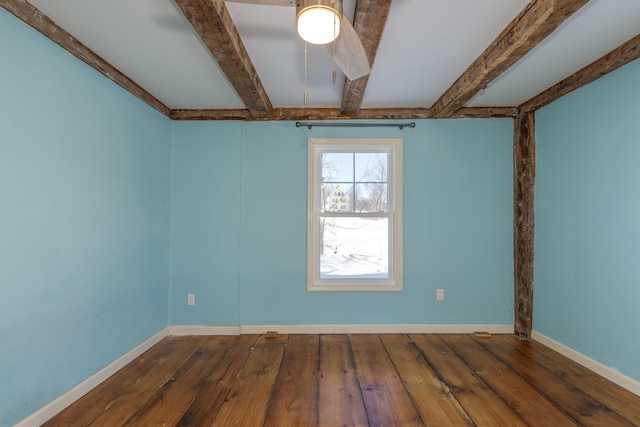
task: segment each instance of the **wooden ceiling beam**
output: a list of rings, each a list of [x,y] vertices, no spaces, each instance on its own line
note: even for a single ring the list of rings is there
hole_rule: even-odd
[[[586,4],[590,0],[534,0],[519,14],[435,103],[432,108],[435,117],[450,117],[463,106],[475,95],[492,81],[523,57],[556,29],[574,13]]]
[[[252,116],[250,111],[246,109],[227,109],[229,110],[221,109],[172,109],[170,115],[170,119],[179,121],[196,120],[251,120]]]
[[[358,0],[357,2],[353,26],[363,45],[369,61],[369,65],[373,64],[392,1],[393,0]],[[352,81],[345,79],[341,108],[341,114],[350,117],[356,117],[361,107],[369,77],[368,75]]]
[[[250,112],[245,109],[228,110],[206,109],[177,109],[171,111],[170,118],[174,120],[240,120],[244,121],[259,120],[293,121],[306,120],[343,120],[347,119],[376,120],[386,119],[395,120],[422,119],[432,119],[433,115],[430,108],[384,108],[361,109],[356,117],[344,116],[338,108],[319,108],[315,109],[301,108],[273,108],[271,116],[267,118],[257,119],[251,116]],[[517,113],[517,107],[468,107],[460,109],[451,118],[514,118]]]
[[[0,0],[0,5],[10,13],[54,42],[77,58],[98,71],[106,77],[158,111],[168,117],[171,110],[164,104],[124,74],[50,19],[26,0]]]
[[[176,0],[176,3],[210,52],[243,102],[254,118],[270,118],[272,106],[267,94],[240,37],[229,13],[223,1],[203,0]]]
[[[512,118],[516,117],[518,111],[516,107],[463,107],[456,111],[450,118]]]
[[[519,108],[520,111],[525,112],[534,111],[543,107],[563,96],[604,76],[605,75],[635,60],[640,58],[640,34],[639,34],[602,57],[541,93],[522,104]]]

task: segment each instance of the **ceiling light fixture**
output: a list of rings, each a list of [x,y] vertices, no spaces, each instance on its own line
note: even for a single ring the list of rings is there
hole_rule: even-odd
[[[342,5],[341,0],[299,0],[297,7],[297,26],[298,32],[302,39],[311,44],[326,44],[335,40],[338,36],[340,31],[342,12]]]

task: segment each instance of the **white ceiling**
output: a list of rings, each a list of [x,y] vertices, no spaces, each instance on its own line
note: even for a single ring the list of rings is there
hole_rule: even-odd
[[[517,14],[528,4],[528,0],[485,0],[481,1],[461,0],[395,0],[392,4],[364,98],[362,107],[430,107],[502,31]]]
[[[59,25],[172,109],[243,109],[244,105],[173,0],[29,0],[32,4]],[[529,2],[525,0],[393,0],[363,100],[362,108],[430,107]],[[549,37],[469,102],[469,106],[517,106],[640,33],[640,0],[592,0]],[[304,45],[295,32],[295,9],[291,7],[227,3],[227,7],[274,107],[303,107],[304,79]],[[336,86],[331,83],[333,64],[325,47],[309,46],[307,87],[309,108],[340,108],[344,78],[339,78]],[[345,12],[352,17],[356,0],[345,0]]]
[[[501,105],[510,106],[519,105],[580,69],[591,63],[640,33],[640,0],[592,0],[571,17],[549,37],[540,44],[469,102],[469,106],[494,106]]]

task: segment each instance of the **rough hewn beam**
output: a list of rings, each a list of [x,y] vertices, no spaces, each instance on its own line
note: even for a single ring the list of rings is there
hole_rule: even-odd
[[[524,339],[529,339],[531,335],[533,311],[533,273],[534,251],[534,198],[535,176],[535,112],[526,112],[518,115],[514,121],[514,152],[513,156],[514,168],[513,198],[514,212],[514,288],[515,334]]]
[[[640,58],[640,34],[633,38],[599,59],[541,93],[522,104],[520,108],[521,111],[534,111],[543,107],[563,96],[583,86],[588,84],[636,59]]]
[[[272,106],[270,101],[226,7],[222,1],[204,0],[177,0],[175,1],[209,50],[247,108],[255,118],[270,118]]]
[[[220,109],[176,109],[171,110],[170,117],[173,120],[248,120],[252,119],[250,111],[245,109],[242,110],[238,109],[230,109],[226,110]]]
[[[56,24],[45,15],[25,0],[0,0],[0,6],[59,45],[64,49],[114,82],[164,115],[169,116],[170,112],[168,107],[90,49],[77,39]]]
[[[369,60],[369,65],[373,64],[391,4],[392,0],[357,0],[354,22],[354,28],[362,43]],[[357,116],[360,109],[368,81],[369,77],[368,75],[352,81],[345,79],[341,110],[341,114],[345,116],[353,117]]]
[[[517,114],[517,108],[513,107],[463,107],[453,114],[452,113],[451,118],[514,118]]]
[[[271,118],[253,118],[249,111],[244,109],[230,110],[202,109],[177,109],[171,111],[170,118],[174,120],[271,120],[286,121],[309,120],[338,120],[351,119],[352,117],[345,116],[336,108],[307,109],[299,108],[273,108]],[[411,119],[426,119],[433,118],[430,108],[391,108],[389,109],[361,109],[355,119],[371,120],[380,119],[406,120]],[[514,118],[517,111],[515,107],[468,107],[459,110],[452,118]]]
[[[476,94],[525,55],[550,34],[575,12],[585,5],[589,0],[534,0],[519,14],[436,102],[433,106],[434,117],[450,117]]]
[[[369,109],[361,109],[355,118],[360,119],[423,119],[434,118],[433,111],[429,108],[373,108]],[[455,118],[512,118],[516,116],[517,112],[517,108],[513,107],[466,107],[459,110],[450,117]]]

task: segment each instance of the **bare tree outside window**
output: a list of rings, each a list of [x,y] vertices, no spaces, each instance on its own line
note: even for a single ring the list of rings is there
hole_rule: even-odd
[[[369,194],[368,203],[369,201],[370,211],[377,212],[388,211],[388,166],[386,153],[376,153],[370,169],[368,170],[370,178],[369,179],[370,183],[367,186]]]

